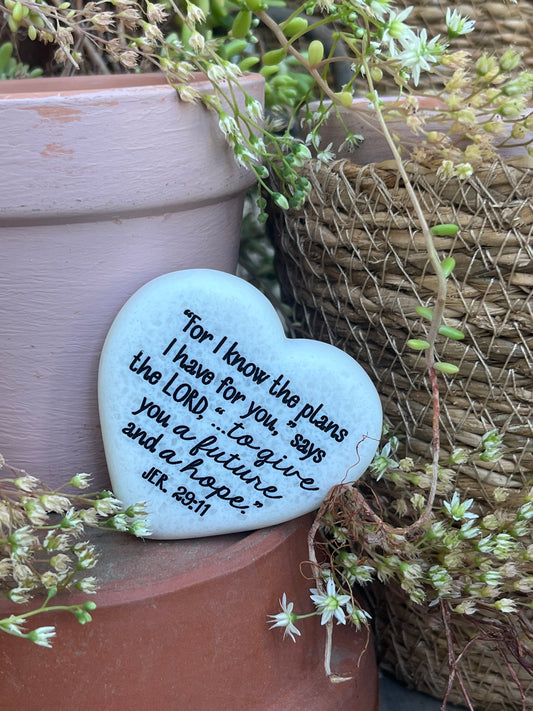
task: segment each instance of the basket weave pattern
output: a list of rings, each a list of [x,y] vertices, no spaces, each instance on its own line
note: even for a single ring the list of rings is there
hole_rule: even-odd
[[[403,440],[407,436],[407,454],[427,457],[432,435],[432,409],[424,358],[406,346],[407,339],[424,336],[423,325],[414,308],[432,303],[437,278],[430,272],[423,242],[405,190],[392,162],[362,166],[341,160],[326,168],[314,163],[306,174],[315,187],[308,207],[299,214],[288,214],[277,236],[279,276],[288,298],[297,306],[297,319],[305,324],[305,332],[346,350],[367,369],[380,391],[386,415]],[[506,454],[500,463],[462,467],[458,486],[469,496],[491,500],[490,487],[505,486],[518,491],[529,482],[533,469],[533,245],[530,240],[533,229],[533,172],[501,162],[465,182],[439,180],[432,172],[411,166],[411,176],[430,225],[448,221],[460,225],[459,235],[435,239],[441,258],[452,255],[457,262],[448,292],[446,323],[464,331],[467,337],[461,342],[442,339],[437,343],[440,359],[457,364],[461,368],[456,378],[441,378],[443,448],[448,454],[456,446],[475,448],[486,431],[496,428],[505,435]]]
[[[294,306],[298,334],[333,343],[353,356],[368,372],[380,392],[385,415],[409,455],[428,463],[431,457],[432,408],[424,357],[405,346],[409,338],[423,338],[426,330],[414,308],[432,305],[436,284],[406,190],[392,162],[361,166],[345,160],[324,166],[315,161],[308,164],[305,175],[313,184],[312,196],[303,211],[280,214],[274,232],[279,277],[286,300]],[[453,255],[457,263],[449,284],[445,322],[465,332],[464,342],[439,338],[436,349],[440,359],[460,366],[456,377],[440,376],[443,457],[457,446],[474,450],[485,432],[497,428],[504,436],[505,453],[501,462],[462,465],[455,482],[461,498],[474,497],[478,514],[492,512],[494,487],[505,487],[510,494],[507,504],[512,507],[533,481],[533,202],[533,171],[511,160],[498,162],[464,181],[438,179],[434,172],[409,163],[407,168],[429,224],[454,223],[461,227],[457,236],[435,238],[440,258]],[[387,615],[378,614],[386,628],[381,640],[386,666],[404,680],[440,697],[444,693],[448,673],[444,634],[436,619],[436,632],[426,628],[427,620],[405,603],[401,613],[383,591],[380,604]],[[482,647],[468,671],[470,696],[482,711],[522,708],[518,689],[501,691],[494,705],[486,694],[488,669],[492,666],[490,685],[503,684],[501,659]],[[518,665],[516,671],[526,690],[532,681]]]
[[[498,0],[473,0],[469,1],[453,0],[418,0],[414,3],[407,0],[400,0],[398,4],[413,7],[408,19],[409,24],[427,28],[429,38],[438,34],[446,38],[446,9],[456,10],[470,19],[475,20],[475,32],[455,38],[452,45],[454,50],[466,50],[476,59],[484,52],[502,52],[510,46],[521,53],[525,67],[529,69],[533,68],[533,45],[531,41],[531,29],[533,25],[533,0],[519,0],[515,3]]]

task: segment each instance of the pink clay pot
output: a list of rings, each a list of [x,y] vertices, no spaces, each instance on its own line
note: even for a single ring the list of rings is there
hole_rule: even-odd
[[[161,76],[153,74],[0,81],[0,112],[3,132],[2,163],[4,182],[0,195],[1,331],[2,350],[0,450],[8,462],[45,480],[51,486],[63,484],[74,472],[92,472],[95,487],[109,487],[98,421],[96,393],[98,358],[107,331],[120,307],[137,288],[158,275],[178,269],[203,267],[232,272],[236,269],[244,193],[253,183],[253,174],[238,167],[219,130],[217,117],[200,105],[180,102],[176,93]],[[249,94],[262,100],[263,78],[252,74],[243,80]],[[207,93],[211,86],[199,76],[194,86]]]
[[[27,628],[55,624],[57,633],[52,649],[39,648],[28,641],[3,634],[0,640],[0,698],[4,711],[95,711],[212,711],[378,711],[378,680],[373,647],[366,631],[356,632],[352,627],[335,625],[333,637],[332,672],[352,677],[351,681],[332,683],[323,672],[325,633],[316,616],[297,623],[303,635],[294,643],[277,628],[270,631],[267,616],[280,611],[278,599],[284,591],[301,615],[313,609],[308,594],[312,582],[302,576],[310,573],[309,566],[299,566],[307,557],[306,536],[312,519],[307,516],[280,526],[263,529],[248,535],[236,534],[193,541],[142,542],[118,534],[100,535],[95,541],[103,555],[96,571],[102,579],[102,589],[93,598],[97,605],[92,622],[82,627],[69,612],[49,613],[32,619]],[[24,609],[0,599],[0,618]],[[69,604],[74,600],[63,596],[62,602]]]
[[[145,75],[0,82],[0,106],[5,140],[2,164],[7,183],[0,193],[1,324],[3,352],[0,385],[0,451],[10,463],[44,479],[51,486],[63,484],[74,472],[89,471],[95,475],[95,486],[108,487],[97,414],[96,385],[99,355],[107,330],[121,306],[138,287],[160,274],[182,268],[207,267],[233,272],[236,267],[244,191],[252,184],[252,175],[239,169],[218,130],[216,117],[196,105],[182,103],[160,77]],[[102,561],[94,572],[102,581],[91,623],[81,627],[70,613],[47,613],[27,626],[55,625],[58,633],[51,650],[5,634],[0,635],[0,699],[4,711],[55,711],[59,709],[133,711],[377,711],[378,685],[373,647],[366,631],[335,627],[332,671],[353,676],[352,681],[332,685],[323,671],[324,630],[316,617],[301,622],[302,637],[294,644],[278,628],[269,632],[266,615],[277,613],[283,591],[302,613],[312,610],[308,594],[311,583],[302,576],[299,565],[308,558],[306,540],[310,519],[306,517],[252,533],[185,541],[143,542],[122,534],[93,535]],[[252,76],[245,80],[249,94],[262,98],[262,79]],[[25,609],[0,598],[0,619]],[[66,595],[53,600],[67,604],[83,600]]]

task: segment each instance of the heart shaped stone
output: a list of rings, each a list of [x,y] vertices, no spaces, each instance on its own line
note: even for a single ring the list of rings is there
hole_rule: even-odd
[[[330,345],[306,339],[287,339],[275,310],[258,290],[240,278],[213,270],[187,270],[166,274],[148,283],[131,297],[116,317],[103,347],[99,373],[99,409],[106,456],[114,493],[127,506],[144,500],[147,504],[152,537],[160,539],[190,538],[250,530],[286,521],[318,508],[330,488],[337,483],[355,481],[368,466],[376,450],[382,427],[382,411],[376,390],[366,373],[350,356]]]

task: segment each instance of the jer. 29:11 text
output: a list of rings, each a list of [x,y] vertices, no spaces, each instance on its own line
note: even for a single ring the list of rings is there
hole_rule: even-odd
[[[198,499],[196,494],[183,486],[178,486],[176,490],[172,495],[174,499],[195,513],[198,513],[202,518],[212,505],[203,500]],[[142,473],[142,478],[151,483],[158,488],[165,494],[167,490],[162,484],[168,480],[168,476],[155,467],[151,467],[149,470]]]

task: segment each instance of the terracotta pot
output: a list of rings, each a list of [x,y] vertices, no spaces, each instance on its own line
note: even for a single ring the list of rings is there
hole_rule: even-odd
[[[81,627],[69,613],[49,613],[33,620],[36,625],[57,624],[57,636],[50,650],[4,634],[0,640],[0,685],[3,709],[21,711],[92,710],[169,711],[174,709],[232,711],[377,711],[378,687],[374,650],[365,630],[357,634],[352,627],[334,626],[333,672],[354,676],[352,681],[334,684],[325,676],[323,667],[324,631],[316,616],[298,623],[303,635],[294,643],[278,629],[268,630],[267,615],[279,612],[278,599],[284,591],[300,613],[312,610],[307,591],[311,584],[300,572],[300,563],[307,558],[306,537],[311,518],[306,517],[247,535],[237,534],[191,541],[145,543],[119,535],[99,535],[98,548],[103,551],[98,572],[104,587],[94,598],[98,606],[89,625]],[[0,618],[14,610],[5,601],[0,601]]]
[[[5,178],[0,197],[1,325],[2,353],[0,451],[10,463],[44,479],[50,485],[60,485],[77,471],[93,472],[96,486],[108,486],[97,413],[96,386],[99,354],[108,328],[123,303],[142,284],[163,273],[183,268],[206,267],[232,272],[236,269],[244,193],[253,181],[253,174],[238,167],[218,128],[217,117],[199,105],[179,102],[175,91],[158,75],[126,75],[101,77],[0,81],[0,108],[3,130],[2,167]],[[262,99],[263,79],[253,74],[243,80],[250,95]],[[209,91],[210,84],[198,79],[195,86],[201,91]]]

